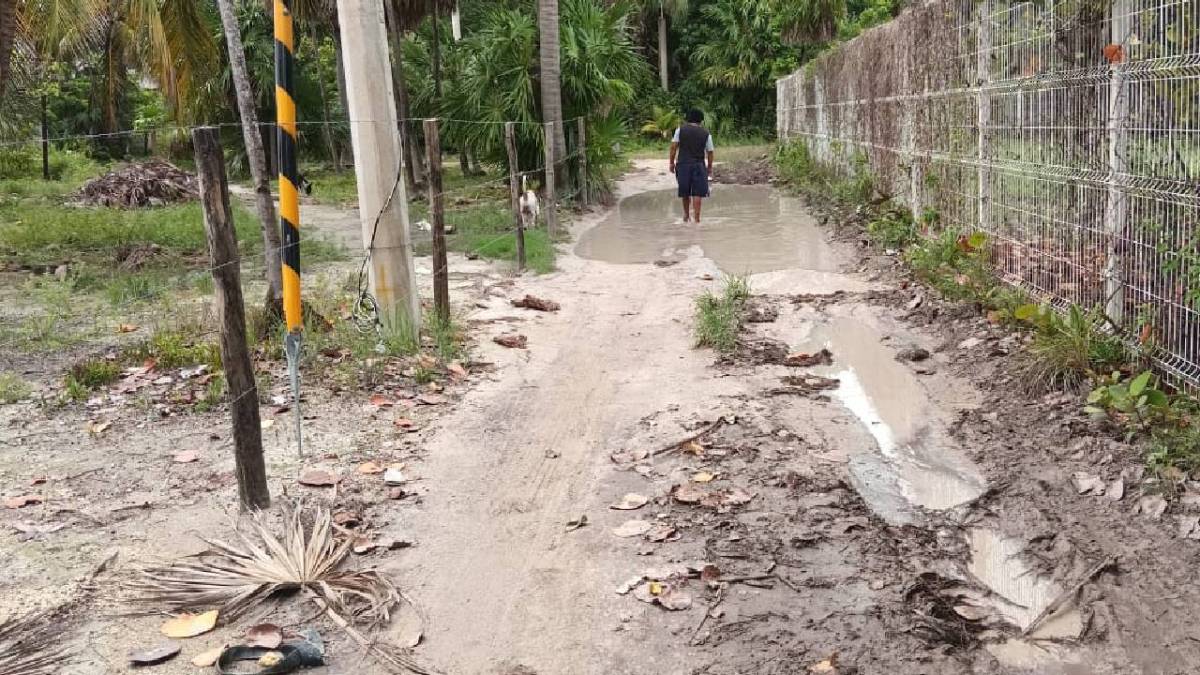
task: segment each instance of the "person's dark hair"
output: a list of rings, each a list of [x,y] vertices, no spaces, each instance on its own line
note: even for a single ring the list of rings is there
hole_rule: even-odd
[[[704,116],[703,112],[695,108],[693,108],[688,110],[685,116],[685,119],[688,123],[699,124],[703,122]]]

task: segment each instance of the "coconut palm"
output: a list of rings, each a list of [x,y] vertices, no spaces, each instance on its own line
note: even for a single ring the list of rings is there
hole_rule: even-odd
[[[846,0],[793,0],[779,4],[779,13],[781,24],[784,28],[782,35],[785,42],[794,43],[813,42],[817,43],[830,41],[836,34],[839,21],[846,16],[847,8]]]
[[[281,241],[276,221],[276,216],[255,105],[255,96],[252,88],[239,26],[232,0],[217,0],[224,33],[227,41],[229,60],[250,171],[255,188],[256,209],[261,225],[264,243],[265,268],[264,272],[268,283],[267,305],[272,310],[282,307]]]
[[[675,21],[682,20],[688,13],[691,7],[690,0],[648,0],[646,7],[647,11],[657,14],[658,44],[658,60],[660,84],[663,91],[669,91],[669,70],[668,19]]]
[[[543,123],[551,124],[551,136],[548,140],[552,143],[553,155],[557,160],[566,156],[566,146],[562,122],[562,107],[560,77],[560,50],[559,5],[558,0],[538,0],[539,57],[540,69],[539,74]]]

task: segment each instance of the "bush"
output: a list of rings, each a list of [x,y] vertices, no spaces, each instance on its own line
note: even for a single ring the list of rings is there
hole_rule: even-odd
[[[1055,387],[1077,391],[1088,379],[1097,377],[1097,373],[1110,373],[1119,369],[1126,361],[1125,347],[1118,336],[1102,329],[1103,319],[1097,312],[1086,312],[1073,304],[1064,315],[1047,306],[1018,308],[1017,318],[1029,321],[1036,330],[1029,346],[1025,368],[1026,384],[1033,391],[1046,390]]]
[[[879,245],[891,250],[904,250],[916,240],[918,234],[916,225],[908,209],[893,206],[878,214],[868,222],[867,227],[868,234]]]

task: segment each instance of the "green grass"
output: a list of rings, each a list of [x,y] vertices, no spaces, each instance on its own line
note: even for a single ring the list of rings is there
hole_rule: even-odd
[[[85,181],[102,173],[107,168],[78,151],[51,150],[50,157],[51,181],[42,180],[40,146],[27,146],[16,150],[0,150],[0,200],[31,198],[46,199],[60,198],[76,191]]]
[[[446,223],[455,227],[454,233],[446,236],[447,250],[477,255],[488,260],[516,261],[516,237],[513,227],[513,217],[507,201],[492,201],[473,206],[446,211]],[[552,239],[547,234],[544,227],[525,232],[526,267],[539,274],[551,272],[555,268],[556,253]],[[416,246],[416,254],[429,255],[431,244],[427,241],[420,241]],[[411,217],[415,220],[424,217],[425,211],[423,206],[414,209]]]
[[[0,372],[0,404],[8,404],[15,403],[28,398],[32,392],[31,386],[15,373],[4,372]]]
[[[726,277],[722,293],[718,295],[707,291],[696,300],[695,324],[694,328],[697,347],[709,347],[721,353],[730,353],[736,348],[738,336],[742,327],[745,305],[750,293],[749,283],[747,277]]]
[[[1126,349],[1118,335],[1102,330],[1103,320],[1097,313],[1089,313],[1076,306],[1071,306],[1065,315],[1048,308],[1042,308],[1032,320],[1035,330],[1027,352],[1024,370],[1026,387],[1033,391],[1043,391],[1053,388],[1077,390],[1098,373],[1107,374],[1119,369],[1127,363]]]

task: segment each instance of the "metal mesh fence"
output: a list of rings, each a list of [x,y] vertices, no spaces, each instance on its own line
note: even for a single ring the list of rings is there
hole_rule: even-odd
[[[845,173],[868,167],[877,185],[920,214],[931,208],[944,225],[989,233],[1000,277],[1055,302],[1100,308],[1142,347],[1149,347],[1163,372],[1196,386],[1200,379],[1200,0],[976,0],[933,0],[829,52],[801,70],[777,82],[779,138],[802,140],[822,164]]]

